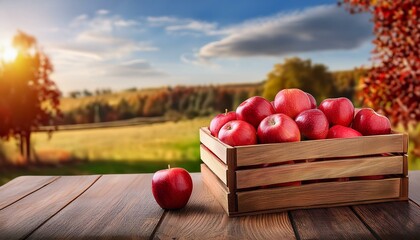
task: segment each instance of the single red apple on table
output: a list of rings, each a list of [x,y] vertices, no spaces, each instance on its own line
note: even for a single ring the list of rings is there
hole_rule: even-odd
[[[327,136],[327,138],[349,138],[362,136],[363,135],[359,132],[351,128],[342,126],[340,125],[335,125],[329,129]]]
[[[236,120],[236,112],[233,111],[229,112],[226,111],[226,113],[219,114],[211,120],[209,129],[210,129],[211,134],[216,137],[218,136],[218,133],[222,126],[228,122],[234,120]]]
[[[190,197],[192,192],[193,186],[192,180],[190,175],[185,169],[181,168],[170,168],[168,169],[160,170],[156,172],[153,176],[152,181],[152,190],[154,198],[161,208],[166,209],[179,209],[184,207],[187,203]]]
[[[257,143],[257,137],[255,128],[249,123],[241,120],[234,120],[227,123],[221,128],[219,132],[218,137],[221,141],[231,146],[253,145]]]
[[[238,120],[246,121],[247,122],[254,126],[255,128],[256,129],[261,121],[266,117],[275,113],[275,111],[273,107],[269,101],[262,97],[258,96],[254,96],[246,100],[239,105],[236,110],[236,115]]]
[[[341,125],[347,127],[351,124],[353,119],[354,113],[354,107],[352,103],[349,99],[342,97],[338,98],[331,98],[323,100],[320,104],[318,108],[324,113],[328,120],[331,126],[334,125]]]
[[[276,112],[284,114],[294,119],[299,113],[306,110],[311,109],[311,101],[306,93],[299,89],[293,88],[291,89],[284,89],[277,93],[274,102]]]
[[[353,124],[353,128],[359,132],[364,135],[370,135],[391,134],[391,125],[389,119],[384,116],[377,113],[372,109],[368,108],[363,108],[358,112],[354,118]]]
[[[310,100],[311,104],[311,109],[316,109],[317,107],[316,99],[314,98],[312,94],[306,92],[306,93],[308,96]]]
[[[257,133],[258,139],[260,143],[270,143],[291,142],[300,141],[300,132],[298,127],[294,120],[284,114],[274,114],[269,116],[262,120],[258,128]]]
[[[309,109],[311,110],[306,110],[300,113],[295,119],[295,121],[298,126],[301,133],[305,138],[313,140],[316,139],[325,139],[327,136],[329,128],[329,123],[326,117],[322,111],[318,109]]]

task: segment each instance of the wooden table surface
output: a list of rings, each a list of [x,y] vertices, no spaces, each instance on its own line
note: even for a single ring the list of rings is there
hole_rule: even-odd
[[[199,173],[193,173],[194,188],[190,201],[184,209],[176,211],[164,211],[155,203],[151,190],[151,174],[120,175],[70,176],[27,176],[16,178],[0,188],[0,239],[35,239],[64,238],[75,239],[110,238],[153,239],[325,239],[420,239],[420,171],[409,172],[410,181],[409,202],[396,202],[343,207],[288,211],[281,213],[232,218],[227,217],[222,208],[203,184]]]

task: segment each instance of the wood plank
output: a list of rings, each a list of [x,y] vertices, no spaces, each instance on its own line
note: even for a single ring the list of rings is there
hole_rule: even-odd
[[[408,151],[409,137],[408,133],[403,133],[403,139],[404,137],[403,142],[403,147],[404,153],[407,153]]]
[[[405,154],[402,156],[404,157],[403,162],[404,163],[403,170],[403,174],[404,176],[408,176],[408,156],[409,155]]]
[[[378,175],[397,174],[402,174],[404,165],[403,156],[387,156],[385,157],[373,157],[349,159],[334,160],[313,162],[293,164],[289,164],[272,167],[258,168],[254,169],[240,170],[236,171],[238,189],[281,183],[308,180],[334,178]]]
[[[400,178],[392,178],[388,179],[341,182],[333,182],[319,183],[290,187],[284,187],[241,192],[237,192],[238,204],[238,212],[248,212],[271,209],[276,209],[307,206],[322,204],[349,203],[353,202],[380,199],[389,199],[398,198],[400,194]]]
[[[29,239],[46,239],[51,238],[60,239],[65,238],[88,239],[94,236],[97,238],[119,238],[142,239],[149,238],[157,225],[164,212],[154,200],[151,190],[151,184],[152,174],[128,175],[104,175],[87,191],[75,201],[52,218],[45,224],[34,232]]]
[[[200,146],[200,157],[201,159],[206,165],[223,183],[227,185],[228,173],[228,169],[227,165],[220,161],[220,159],[216,157],[213,153],[202,144]]]
[[[410,180],[409,183],[409,188],[408,195],[409,193],[409,198],[420,206],[420,171],[410,171],[408,175]]]
[[[168,211],[156,232],[154,239],[295,239],[293,229],[286,213],[274,214],[265,214],[254,216],[249,216],[238,218],[229,218],[207,187],[204,186],[199,174],[192,174],[194,186],[194,189],[190,200],[186,207],[178,211]]]
[[[203,144],[215,154],[220,160],[226,164],[228,163],[228,149],[232,150],[234,148],[230,146],[225,144],[218,139],[212,136],[210,132],[207,127],[202,127],[199,132],[200,134],[200,142]]]
[[[420,207],[414,203],[409,201],[405,201],[403,202],[396,202],[376,204],[362,205],[352,207],[355,211],[368,226],[382,239],[419,239],[420,233]]]
[[[59,178],[55,176],[32,176],[30,177],[26,176],[22,176],[12,180],[6,184],[0,187],[0,210],[8,206],[30,194],[49,184]]]
[[[223,186],[223,185],[220,181],[205,164],[201,164],[201,168],[202,180],[219,203],[228,215],[229,211],[229,201],[228,199],[229,191],[226,186]]]
[[[255,165],[269,163],[283,162],[293,160],[301,160],[319,158],[346,157],[378,154],[387,153],[405,153],[406,151],[403,145],[404,139],[403,134],[391,134],[387,135],[365,136],[354,138],[332,139],[315,140],[296,142],[292,142],[272,144],[266,144],[247,146],[242,146],[236,147],[237,167],[244,166]]]
[[[358,218],[349,207],[338,207],[336,208],[327,208],[291,211],[291,216],[300,237],[300,239],[375,239],[375,238],[364,224]]]
[[[401,178],[400,191],[400,198],[403,200],[408,200],[408,192],[409,178],[407,177],[403,178]]]
[[[100,176],[66,176],[60,178],[8,207],[0,211],[0,236],[5,239],[17,239],[24,238],[65,207],[93,184]],[[32,179],[27,177],[27,181],[22,183],[24,184]]]

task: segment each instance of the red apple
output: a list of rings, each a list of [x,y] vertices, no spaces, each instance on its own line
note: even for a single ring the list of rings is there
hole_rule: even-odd
[[[227,123],[221,128],[219,132],[218,137],[221,141],[229,145],[233,146],[252,145],[257,143],[257,139],[256,132],[255,128],[249,123],[241,120],[234,120]]]
[[[311,102],[307,94],[303,91],[299,89],[284,89],[277,93],[274,102],[276,112],[284,114],[294,119],[299,113],[305,110],[311,109]]]
[[[354,113],[354,107],[352,103],[349,99],[342,97],[338,98],[332,98],[326,99],[322,101],[318,108],[325,114],[331,126],[334,125],[341,125],[347,127],[350,125],[353,119]]]
[[[390,134],[391,132],[391,125],[389,119],[384,116],[377,113],[372,109],[368,108],[363,108],[358,112],[354,118],[353,124],[353,128],[358,131],[364,135],[371,135]]]
[[[181,168],[170,168],[168,169],[160,170],[156,172],[153,176],[152,181],[152,190],[154,198],[161,208],[166,209],[179,209],[184,207],[187,203],[191,195],[193,186],[192,180],[190,175],[185,169]]]
[[[340,125],[335,125],[329,129],[327,136],[327,138],[349,138],[361,136],[363,135],[359,132],[351,128],[342,126]]]
[[[269,101],[262,97],[258,96],[254,96],[246,100],[239,105],[236,110],[237,119],[245,121],[249,123],[255,127],[255,129],[256,129],[261,121],[266,117],[275,113],[275,111],[273,107]]]
[[[211,134],[216,137],[218,136],[218,133],[222,126],[228,122],[234,120],[236,120],[236,112],[232,111],[231,112],[227,112],[222,114],[219,114],[211,120],[209,129],[210,129]]]
[[[311,109],[316,109],[317,107],[316,99],[314,98],[312,94],[306,92],[306,93],[308,96],[310,100],[311,104]]]
[[[284,114],[274,114],[269,116],[262,120],[258,128],[257,133],[258,139],[260,143],[272,143],[287,142],[291,142],[300,141],[300,132],[298,127],[296,123],[291,118]]]
[[[358,115],[356,114],[363,108],[355,108],[354,111],[354,116]]]
[[[295,121],[298,126],[301,133],[305,138],[310,139],[325,139],[328,133],[329,127],[329,123],[326,117],[323,112],[318,109],[309,109],[311,110],[306,110],[302,112],[296,117]]]

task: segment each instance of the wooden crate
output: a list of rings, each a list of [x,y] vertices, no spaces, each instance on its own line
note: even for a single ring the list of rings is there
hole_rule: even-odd
[[[401,133],[394,133],[387,135],[366,136],[354,138],[317,140],[296,142],[233,147],[225,144],[210,134],[208,128],[204,127],[200,129],[200,155],[203,162],[201,168],[203,180],[229,216],[237,216],[297,209],[350,205],[400,200],[408,200],[408,178],[407,155],[408,135]],[[385,179],[373,180],[360,180],[361,176],[385,175]],[[275,184],[301,181],[303,185],[282,187]],[[295,164],[283,164],[292,160]],[[345,181],[339,181],[340,178],[349,178]]]

